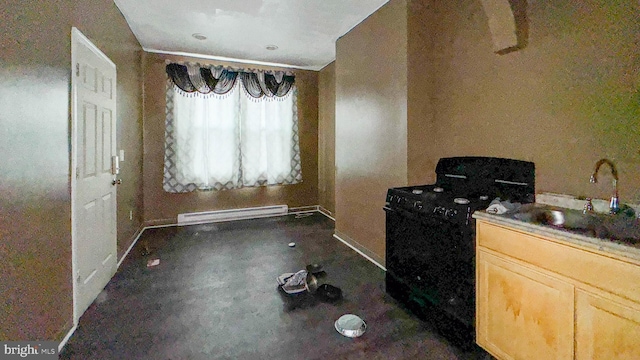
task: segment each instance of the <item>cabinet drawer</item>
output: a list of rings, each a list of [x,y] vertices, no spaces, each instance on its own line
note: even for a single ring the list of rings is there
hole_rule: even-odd
[[[551,271],[576,281],[596,287],[640,303],[640,265],[608,257],[603,253],[598,253],[571,245],[562,244],[562,240],[556,240],[496,225],[482,221],[477,221],[477,245],[510,256],[546,270]]]

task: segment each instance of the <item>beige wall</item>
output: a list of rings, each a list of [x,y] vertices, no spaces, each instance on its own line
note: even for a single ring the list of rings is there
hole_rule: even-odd
[[[318,161],[319,165],[318,178],[318,204],[323,208],[331,213],[335,213],[335,106],[336,102],[335,89],[335,61],[320,70],[319,75],[318,91],[319,95],[318,122]]]
[[[0,99],[0,154],[0,252],[0,299],[0,340],[60,340],[72,326],[71,220],[70,171],[70,113],[71,27],[75,25],[116,63],[118,70],[118,101],[117,106],[118,148],[124,149],[132,162],[123,164],[123,177],[127,183],[118,194],[118,218],[120,223],[130,204],[138,214],[140,209],[141,177],[140,116],[141,102],[139,78],[141,49],[122,16],[111,0],[104,0],[80,3],[71,1],[46,2],[9,0],[4,2],[0,18]],[[140,224],[139,220],[118,225],[118,247],[120,256],[127,247]]]
[[[605,156],[616,162],[620,175],[620,194],[623,202],[640,203],[640,83],[638,35],[640,31],[640,8],[637,1],[561,1],[529,2],[517,1],[519,11],[524,5],[526,18],[518,18],[520,35],[527,34],[523,49],[503,55],[495,54],[486,16],[479,0],[458,0],[447,2],[408,0],[408,14],[402,15],[400,2],[391,2],[338,41],[336,67],[336,232],[343,232],[375,254],[382,254],[384,243],[381,206],[386,187],[434,182],[435,162],[441,157],[472,155],[514,158],[536,162],[537,191],[607,198],[611,195],[611,177],[605,168],[599,184],[589,184],[589,176],[597,159]],[[401,99],[406,94],[408,108],[381,106],[387,102]],[[407,169],[386,163],[386,159],[406,161]],[[406,64],[406,87],[396,78]],[[407,50],[402,38],[403,19],[407,21]]]
[[[360,248],[377,261],[383,262],[385,229],[383,206],[388,187],[406,184],[407,177],[407,5],[405,0],[392,0],[355,28],[336,42],[337,56],[335,63],[336,99],[335,157],[336,171],[335,185],[336,189],[336,234]]]
[[[434,87],[436,72],[434,65],[434,31],[435,17],[433,0],[428,1],[422,0],[418,1],[410,0],[407,7],[407,97],[407,180],[409,185],[415,185],[432,183],[436,180],[434,171],[437,159],[434,158],[434,146],[433,137],[436,113],[433,105]]]
[[[452,2],[435,2],[435,71],[437,75],[434,90],[435,127],[431,140],[435,143],[434,159],[444,156],[465,155],[483,155],[515,158],[536,162],[536,190],[604,198],[611,196],[611,184],[605,176],[598,185],[589,184],[589,176],[595,163],[601,157],[608,157],[617,164],[620,175],[620,194],[623,201],[640,202],[640,81],[638,35],[640,31],[640,8],[636,0],[571,2],[559,1],[529,2],[527,10],[528,43],[524,49],[504,55],[494,54],[486,16],[479,0],[457,0]]]
[[[196,192],[180,194],[173,194],[165,192],[162,187],[164,156],[164,136],[166,83],[165,60],[198,62],[204,64],[221,64],[245,69],[247,64],[220,63],[200,59],[154,54],[145,54],[144,67],[145,88],[144,109],[145,114],[144,135],[144,220],[150,224],[175,223],[180,213],[284,204],[293,207],[318,205],[318,72],[295,70],[298,92],[298,113],[303,182],[296,185],[274,186],[217,191]],[[250,68],[263,68],[252,64]]]

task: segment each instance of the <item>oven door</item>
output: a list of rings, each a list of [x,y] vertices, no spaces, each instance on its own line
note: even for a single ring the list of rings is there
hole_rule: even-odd
[[[473,325],[475,306],[475,254],[473,229],[467,225],[457,224],[437,216],[413,213],[405,210],[385,207],[386,215],[386,262],[387,272],[397,280],[409,287],[414,295],[430,302],[466,324]]]

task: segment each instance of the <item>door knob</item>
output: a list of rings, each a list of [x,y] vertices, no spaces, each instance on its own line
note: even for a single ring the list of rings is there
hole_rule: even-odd
[[[114,179],[112,182],[112,184],[113,186],[122,184],[122,180],[120,179]]]

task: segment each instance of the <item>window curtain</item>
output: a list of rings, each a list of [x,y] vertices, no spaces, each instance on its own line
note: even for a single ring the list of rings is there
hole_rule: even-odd
[[[297,92],[292,74],[234,71],[218,67],[204,68],[194,65],[168,64],[167,69],[168,78],[166,96],[165,155],[163,189],[168,192],[177,193],[199,190],[218,190],[280,184],[294,184],[302,181],[297,118]]]

